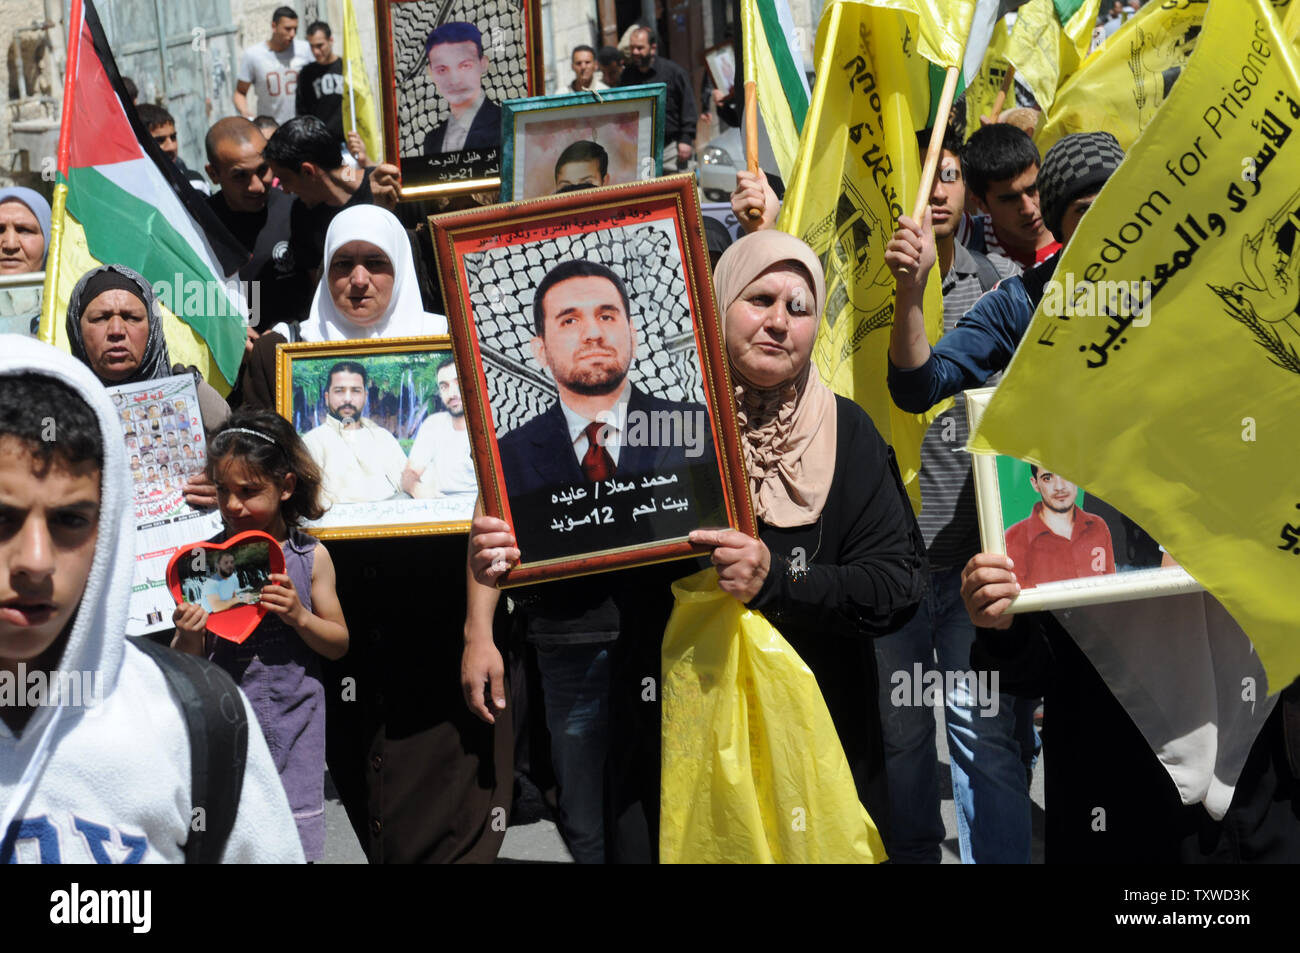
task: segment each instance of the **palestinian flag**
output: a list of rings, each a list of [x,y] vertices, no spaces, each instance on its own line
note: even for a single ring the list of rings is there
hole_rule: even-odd
[[[159,296],[171,361],[196,366],[209,383],[224,394],[234,382],[244,353],[246,305],[240,282],[228,280],[249,257],[147,132],[128,98],[91,0],[74,0],[71,6],[68,59],[61,124],[51,237],[39,338],[68,350],[65,325],[67,304],[77,281],[87,271],[103,263],[123,264],[146,276]]]
[[[811,98],[792,14],[786,0],[743,0],[741,10],[743,33],[743,59],[744,81],[757,83],[758,103],[782,178],[787,182],[794,169],[800,136]]]

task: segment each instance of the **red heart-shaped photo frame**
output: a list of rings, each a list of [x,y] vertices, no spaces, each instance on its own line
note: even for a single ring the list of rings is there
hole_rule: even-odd
[[[259,590],[267,582],[264,578],[254,585],[242,586],[247,577],[263,577],[272,573],[285,573],[285,562],[283,552],[278,542],[268,534],[259,530],[240,533],[223,543],[198,541],[179,547],[168,563],[166,577],[169,590],[177,604],[187,601],[185,589],[189,587],[191,596],[197,588],[196,581],[211,578],[211,568],[219,565],[220,553],[239,550],[239,555],[245,555],[244,565],[233,567],[243,569],[244,577],[236,576],[235,592],[245,594]],[[246,640],[269,611],[259,603],[249,603],[214,612],[210,610],[206,626],[215,635],[238,644]],[[226,598],[239,598],[234,593]],[[198,599],[208,598],[205,592]],[[248,548],[253,547],[250,557]],[[264,546],[265,556],[260,552]]]

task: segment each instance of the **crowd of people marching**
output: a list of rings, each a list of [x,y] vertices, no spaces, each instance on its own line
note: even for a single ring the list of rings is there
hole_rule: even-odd
[[[1093,637],[1132,640],[1157,627],[1212,669],[1234,670],[1206,634],[1235,626],[1204,593],[1068,613],[1005,613],[1029,567],[981,549],[961,405],[939,414],[921,445],[920,516],[914,516],[891,450],[861,407],[829,390],[811,361],[827,293],[822,261],[804,242],[774,228],[782,183],[742,170],[731,205],[744,237],[710,235],[714,281],[758,535],[699,528],[690,537],[708,556],[499,591],[495,584],[521,557],[510,523],[477,512],[469,534],[320,543],[302,528],[327,508],[330,474],[275,405],[277,344],[447,334],[427,237],[412,206],[397,206],[397,168],[372,161],[340,120],[341,73],[328,24],[314,23],[296,40],[297,15],[284,7],[240,69],[235,115],[207,131],[205,176],[180,166],[174,118],[154,104],[139,105],[140,122],[251,256],[239,275],[262,288],[235,388],[224,399],[194,369],[173,362],[150,282],[128,267],[110,262],[79,277],[65,313],[71,354],[13,335],[0,351],[0,671],[93,671],[103,683],[98,711],[11,701],[0,707],[0,861],[194,860],[190,730],[168,691],[169,667],[124,634],[134,561],[131,471],[108,387],[193,374],[208,446],[205,468],[185,475],[184,497],[194,509],[221,514],[219,543],[248,529],[268,533],[283,547],[284,565],[259,592],[265,618],[242,644],[213,636],[203,602],[181,602],[161,643],[216,663],[243,691],[224,696],[257,731],[209,783],[208,860],[267,862],[324,859],[326,768],[370,862],[487,862],[498,856],[506,826],[551,814],[577,862],[655,862],[658,844],[661,731],[657,681],[674,580],[712,564],[723,590],[770,619],[815,675],[862,801],[895,863],[938,863],[944,838],[934,707],[897,698],[897,672],[996,672],[994,700],[950,680],[942,701],[962,861],[1028,864],[1034,835],[1029,790],[1045,741],[1048,861],[1272,861],[1300,859],[1300,691],[1294,683],[1237,744],[1244,766],[1234,784],[1214,778],[1205,731],[1175,732],[1159,758],[1079,644]],[[1016,106],[998,117],[966,117],[976,131],[947,130],[925,216],[901,217],[883,252],[897,284],[888,365],[879,369],[898,408],[919,413],[965,389],[997,383],[1083,216],[1125,154],[1105,129],[1066,135],[1041,156],[1032,139],[1038,111]],[[28,188],[0,189],[0,274],[42,271],[52,228],[47,200]],[[643,30],[626,65],[616,49],[573,51],[574,90],[619,83],[622,68],[676,76]],[[667,159],[690,160],[696,103],[678,101]],[[925,336],[925,283],[937,267],[945,333],[933,347]],[[552,286],[618,281],[586,270],[537,289],[538,337],[544,337]],[[282,61],[303,69],[295,99],[255,85]],[[573,447],[584,472],[609,467],[578,420]],[[343,447],[364,403],[364,369],[357,404],[329,403]],[[616,353],[632,315],[583,332]],[[455,418],[465,414],[453,373],[438,407]],[[1118,1],[1103,16],[1107,32],[1130,14]],[[587,387],[621,388],[626,365]],[[263,116],[251,117],[245,95],[255,86]],[[569,383],[552,367],[563,400]]]

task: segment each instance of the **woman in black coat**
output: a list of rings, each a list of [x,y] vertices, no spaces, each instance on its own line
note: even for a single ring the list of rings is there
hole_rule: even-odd
[[[722,588],[770,620],[814,673],[840,738],[863,803],[880,829],[889,823],[874,653],[869,638],[894,631],[913,614],[923,594],[926,569],[923,544],[891,452],[862,408],[830,392],[810,360],[826,292],[821,264],[810,248],[798,239],[773,229],[748,235],[729,248],[717,265],[715,280],[733,378],[749,485],[759,523],[758,540],[736,531],[695,531],[692,541],[712,546]]]

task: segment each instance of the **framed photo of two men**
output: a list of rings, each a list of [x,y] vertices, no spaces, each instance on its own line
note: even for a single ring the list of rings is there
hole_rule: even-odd
[[[381,78],[385,158],[401,169],[403,199],[496,190],[500,181],[502,149],[502,102],[542,92],[540,0],[375,0]]]
[[[983,551],[1009,555],[1022,590],[1006,611],[1013,613],[1131,600],[1195,591],[1202,588],[1155,539],[1117,509],[1051,468],[1001,455],[972,454],[972,464]],[[984,388],[965,391],[968,418],[973,433],[995,388]]]
[[[738,438],[733,394],[711,282],[694,177],[678,175],[641,183],[592,189],[429,218],[458,362],[465,371],[464,398],[486,512],[510,522],[522,557],[500,584],[511,586],[705,553],[686,539],[692,529],[732,527],[753,535],[755,528]]]
[[[321,501],[328,507],[321,519],[308,522],[305,529],[323,539],[371,538],[468,531],[478,490],[457,369],[448,337],[440,336],[282,344],[277,347],[277,412],[292,423],[321,472]]]

